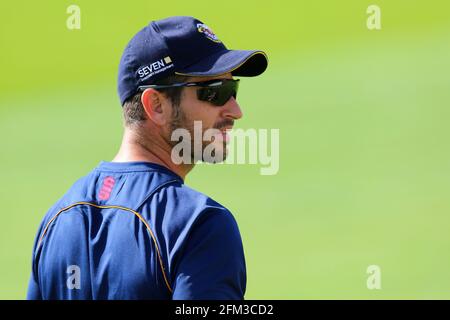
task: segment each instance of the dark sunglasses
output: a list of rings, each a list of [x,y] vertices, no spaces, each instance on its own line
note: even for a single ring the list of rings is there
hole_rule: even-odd
[[[142,91],[149,88],[160,89],[175,87],[199,87],[197,90],[197,98],[202,101],[206,101],[216,106],[223,106],[232,96],[236,99],[239,83],[239,79],[234,80],[232,79],[216,79],[208,81],[200,82],[187,82],[164,85],[151,85],[139,86],[138,88]]]

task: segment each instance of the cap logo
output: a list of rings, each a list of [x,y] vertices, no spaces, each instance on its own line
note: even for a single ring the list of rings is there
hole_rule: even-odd
[[[202,33],[209,39],[217,43],[221,43],[221,42],[212,30],[206,25],[202,23],[198,23],[197,26],[197,28],[198,32]]]
[[[153,62],[148,65],[143,66],[138,69],[137,72],[141,80],[145,80],[170,68],[174,67],[174,66],[170,57],[168,56],[167,56],[159,60]]]

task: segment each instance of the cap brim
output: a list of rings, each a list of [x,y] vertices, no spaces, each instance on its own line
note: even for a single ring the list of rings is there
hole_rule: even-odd
[[[231,72],[235,76],[251,77],[260,75],[266,70],[268,63],[267,55],[262,51],[232,50],[224,50],[226,51],[221,51],[209,56],[194,64],[182,70],[178,70],[175,74],[187,76],[216,76]]]

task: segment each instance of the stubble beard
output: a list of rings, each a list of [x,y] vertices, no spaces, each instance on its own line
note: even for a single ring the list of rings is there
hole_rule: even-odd
[[[214,137],[212,141],[203,141],[204,132],[209,128],[204,128],[202,125],[202,138],[200,142],[194,140],[194,120],[189,120],[183,110],[179,107],[173,107],[174,112],[171,120],[168,137],[166,139],[169,144],[172,148],[183,140],[180,137],[180,140],[172,140],[171,138],[174,131],[181,128],[186,129],[190,133],[191,143],[190,157],[191,163],[195,163],[199,161],[211,163],[219,163],[225,161],[227,154],[227,145],[226,141],[220,142],[214,142]],[[212,153],[205,158],[205,148],[212,143],[220,143],[220,145],[215,147],[211,152]],[[201,148],[195,148],[195,143],[201,143]],[[214,124],[213,128],[219,129],[220,127]]]

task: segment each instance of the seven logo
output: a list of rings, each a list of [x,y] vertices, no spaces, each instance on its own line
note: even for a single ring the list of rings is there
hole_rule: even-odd
[[[152,76],[164,71],[174,66],[170,57],[166,56],[164,58],[142,67],[137,70],[138,74],[141,79],[141,80],[149,78]]]

